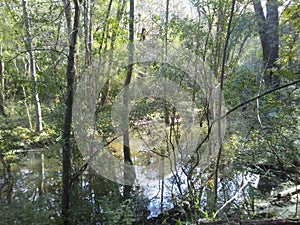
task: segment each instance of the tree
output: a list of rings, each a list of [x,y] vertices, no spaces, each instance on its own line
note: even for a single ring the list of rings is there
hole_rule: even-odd
[[[133,70],[133,66],[132,62],[133,60],[134,48],[133,44],[134,40],[134,0],[130,0],[130,6],[129,27],[129,34],[128,55],[128,60],[129,64],[128,65],[126,79],[124,85],[125,89],[124,92],[123,101],[124,105],[128,110],[129,106],[129,100],[128,91],[129,85],[131,81]],[[130,149],[129,134],[129,127],[126,126],[123,132],[123,145],[124,161],[126,164],[133,165],[133,163],[131,159]],[[134,175],[135,177],[134,171],[129,171],[125,169],[124,170],[124,180],[133,182],[134,180]],[[126,199],[130,197],[130,193],[132,189],[132,187],[128,185],[124,185],[124,198]]]
[[[25,40],[26,49],[29,54],[29,60],[30,72],[32,79],[32,92],[34,100],[35,108],[35,114],[36,124],[35,129],[37,133],[43,129],[42,121],[42,117],[41,106],[39,95],[37,91],[37,84],[36,65],[35,58],[33,49],[32,38],[30,31],[29,20],[27,9],[27,2],[26,0],[22,0],[23,12],[24,19],[26,32],[26,42]]]
[[[268,1],[224,0],[193,0],[192,16],[184,11],[180,0],[149,1],[143,0],[108,0],[104,1],[86,0],[43,1],[25,0],[19,1],[5,0],[0,2],[0,74],[1,78],[0,115],[5,108],[5,116],[0,116],[0,217],[3,224],[71,224],[246,224],[299,224],[299,219],[290,219],[299,215],[299,140],[299,61],[300,55],[299,46],[299,1],[291,0],[278,16],[280,32],[279,56],[272,65],[270,57],[264,63],[263,78],[258,82],[264,56],[272,52],[263,54],[262,41],[271,46],[271,14],[275,15],[269,0],[265,11],[264,5]],[[100,94],[95,92],[96,107],[94,140],[100,138],[105,150],[118,160],[126,163],[127,169],[135,165],[156,166],[159,178],[153,183],[155,187],[149,189],[148,183],[139,188],[132,188],[136,173],[117,166],[112,172],[126,180],[126,185],[108,180],[93,170],[90,159],[80,154],[81,145],[73,139],[74,118],[73,93],[79,86],[75,84],[82,71],[88,71],[92,61],[100,56],[110,80]],[[170,91],[167,100],[154,94],[134,101],[128,87],[150,78],[150,82],[157,77],[170,81],[191,97],[183,99],[182,106],[188,110],[186,118],[178,108],[177,91]],[[159,54],[159,62],[132,64],[132,53],[139,54],[139,48],[132,49],[133,35],[140,36],[146,31],[146,41],[141,40],[136,46],[148,47],[148,43],[158,42],[162,47],[146,53]],[[129,122],[122,136],[115,127],[113,112],[125,85],[121,113],[130,109]],[[34,90],[38,93],[43,114],[43,132],[35,132],[28,128],[27,116],[34,119],[35,101]],[[202,84],[195,83],[191,72],[205,64]],[[261,175],[257,187],[249,184],[248,175]],[[264,17],[264,29],[257,30],[259,15]],[[123,61],[129,65],[121,68],[115,58],[123,55]],[[172,64],[173,59],[180,59],[193,59],[188,62]],[[33,83],[31,65],[35,66],[36,87]],[[257,4],[256,9],[263,9],[264,14],[254,13],[253,1]],[[274,87],[274,81],[280,72],[280,87]],[[82,108],[88,103],[74,97]],[[227,119],[226,126],[218,120],[220,116]],[[156,86],[147,86],[154,90],[161,87],[159,82]],[[212,91],[213,87],[220,88],[219,94]],[[158,213],[157,218],[147,219]],[[260,32],[269,38],[261,38]],[[203,76],[201,71],[194,76]],[[166,59],[168,63],[157,63]],[[266,88],[259,82],[264,80]],[[190,99],[193,106],[186,104]],[[128,44],[127,53],[123,47]],[[174,55],[174,48],[180,54]]]
[[[69,34],[69,45],[68,60],[66,72],[67,85],[66,100],[66,105],[64,121],[62,139],[63,137],[63,148],[62,152],[63,168],[62,193],[62,211],[63,225],[67,225],[70,224],[69,221],[70,193],[71,162],[71,153],[72,149],[71,136],[72,116],[72,112],[74,92],[74,86],[76,70],[75,69],[75,59],[77,38],[79,26],[79,19],[80,15],[79,4],[77,0],[72,0],[75,7],[73,22],[73,25],[71,26],[71,0],[65,0],[64,3],[65,8],[65,12]]]
[[[84,23],[84,32],[85,50],[85,66],[87,67],[91,65],[92,61],[92,42],[93,38],[92,29],[92,18],[94,5],[94,1],[92,0],[85,0],[84,2],[83,0],[84,13],[83,11]]]
[[[4,71],[4,65],[2,53],[2,43],[0,43],[0,115],[5,115],[4,104],[4,75],[3,77]]]
[[[264,70],[271,70],[266,72],[264,78],[267,86],[278,86],[280,81],[279,76],[275,75],[272,71],[273,67],[278,69],[276,62],[279,56],[279,29],[278,6],[278,0],[267,0],[266,9],[266,16],[264,15],[264,11],[262,5],[261,0],[253,0],[253,3],[257,20],[258,31],[260,39],[263,52]]]
[[[224,44],[222,61],[221,74],[219,79],[220,85],[220,89],[218,98],[219,104],[217,108],[217,114],[220,119],[223,113],[222,104],[222,94],[224,86],[225,66],[227,61],[228,47],[229,44],[231,31],[232,27],[231,27],[235,9],[236,5],[236,1],[232,0],[230,14],[227,28],[226,39]],[[220,144],[220,150],[219,148],[218,153],[217,160],[215,170],[214,193],[214,208],[216,209],[218,198],[218,182],[220,162],[222,153],[222,147],[223,149],[222,142],[222,131],[225,127],[222,127],[221,118],[220,120],[219,118],[217,128],[218,126],[218,141]]]

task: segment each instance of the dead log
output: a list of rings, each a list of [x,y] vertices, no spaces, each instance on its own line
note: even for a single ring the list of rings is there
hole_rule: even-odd
[[[275,219],[273,220],[249,220],[241,221],[243,220],[233,221],[226,221],[208,222],[201,222],[197,224],[200,225],[293,225],[300,224],[300,219]]]

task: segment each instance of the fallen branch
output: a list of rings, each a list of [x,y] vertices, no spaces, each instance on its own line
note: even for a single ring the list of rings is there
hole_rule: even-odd
[[[300,219],[276,219],[272,220],[245,220],[227,221],[209,222],[201,222],[197,224],[199,225],[293,225],[300,224]]]
[[[299,194],[300,192],[300,185],[296,185],[298,186],[293,187],[278,193],[275,197],[276,198],[270,201],[272,203],[282,200],[288,199],[293,195]]]

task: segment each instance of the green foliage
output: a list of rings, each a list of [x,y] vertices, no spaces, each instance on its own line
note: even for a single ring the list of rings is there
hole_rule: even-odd
[[[41,198],[40,198],[35,202],[28,201],[23,194],[19,200],[15,203],[7,205],[0,203],[1,208],[0,215],[2,224],[19,224],[38,225],[42,225],[59,224],[60,222],[57,216],[57,211],[59,206],[56,204],[55,200],[57,201],[59,199],[53,199],[54,195],[45,195]]]
[[[97,130],[100,136],[103,137],[104,140],[106,140],[114,136],[114,132],[115,134],[111,121],[111,105],[104,105],[106,106],[99,107],[97,111],[98,111],[97,120]]]
[[[282,21],[282,45],[280,49],[280,56],[281,56],[278,60],[278,62],[282,68],[284,72],[284,76],[293,79],[297,77],[292,73],[298,73],[300,69],[299,66],[299,53],[300,55],[299,49],[300,45],[299,36],[300,28],[299,24],[300,22],[299,15],[300,3],[296,1],[291,3],[288,7],[286,7],[283,13]]]
[[[9,224],[61,224],[60,209],[62,164],[61,153],[62,126],[64,119],[64,105],[67,92],[65,75],[69,33],[67,31],[63,3],[51,1],[29,1],[28,9],[36,63],[37,75],[36,85],[42,106],[44,130],[36,134],[29,128],[29,119],[34,119],[33,94],[33,85],[28,66],[29,56],[24,45],[25,32],[21,1],[0,1],[0,45],[2,49],[3,81],[4,104],[8,117],[0,117],[0,208],[0,223]],[[257,189],[250,186],[244,189],[240,196],[222,212],[218,215],[217,219],[278,217],[286,216],[278,210],[261,211],[259,204],[268,202],[273,195],[280,191],[299,183],[299,133],[299,102],[300,94],[299,83],[267,95],[237,109],[227,117],[227,126],[220,159],[218,184],[214,183],[216,161],[212,160],[209,168],[202,168],[201,153],[207,150],[207,141],[197,149],[201,159],[199,164],[197,156],[192,156],[187,164],[173,168],[173,179],[165,180],[165,195],[170,194],[172,202],[180,214],[164,214],[161,224],[193,224],[200,219],[213,220],[215,210],[208,210],[208,204],[212,199],[214,187],[218,187],[217,210],[241,188],[243,178],[247,172],[259,174],[261,179]],[[234,14],[225,66],[225,75],[223,91],[224,100],[227,110],[267,91],[262,78],[266,72],[278,76],[283,84],[299,79],[299,64],[300,48],[299,35],[300,30],[299,1],[291,1],[280,15],[280,56],[277,60],[280,69],[264,71],[262,60],[262,52],[253,11],[247,1],[237,1]],[[231,1],[208,0],[210,1],[192,1],[199,18],[191,18],[171,10],[169,17],[169,24],[165,24],[165,12],[151,12],[149,25],[145,22],[148,15],[138,14],[135,23],[136,27],[146,26],[147,30],[147,38],[163,42],[167,30],[168,43],[184,52],[196,54],[213,72],[214,78],[219,81]],[[149,203],[158,205],[141,190],[135,190],[130,199],[123,200],[121,193],[123,187],[99,177],[91,168],[81,171],[82,167],[86,162],[72,138],[72,177],[80,172],[77,180],[72,180],[70,218],[71,224],[94,224],[98,222],[108,224],[147,224],[148,210]],[[108,1],[90,1],[94,3],[91,16],[92,48],[93,61],[106,51],[128,43],[128,13],[119,11],[124,1],[113,1],[111,12],[107,13]],[[200,131],[199,139],[206,135],[212,122],[209,117],[206,97],[187,72],[167,64],[160,65],[154,63],[146,68],[140,65],[134,65],[140,70],[146,70],[155,77],[161,77],[170,80],[194,98],[195,103],[199,110],[199,116],[204,118],[205,123]],[[150,125],[145,128],[139,128],[137,122],[162,121],[167,109],[170,113],[173,108],[162,99],[149,96],[134,102],[130,114],[130,125],[132,130],[139,129],[139,134],[134,133],[131,142],[146,135],[153,141],[165,143],[165,139],[159,140],[152,140],[160,130]],[[112,106],[124,83],[126,72],[125,68],[112,77],[108,84],[107,101],[104,105],[98,105],[96,115],[96,127],[101,140],[106,143],[116,136],[111,117]],[[76,66],[78,82],[85,67],[86,47],[84,29],[81,25],[77,47]],[[143,156],[133,151],[136,162],[145,165],[159,161],[156,152],[142,152]],[[26,153],[18,155],[16,150],[31,150],[38,148],[44,148],[44,175],[40,174],[41,164],[38,159],[42,155]],[[45,184],[45,193],[39,194],[39,185],[44,178]],[[13,199],[7,197],[9,184],[13,184]],[[168,147],[174,144],[179,132],[169,139]],[[116,157],[122,159],[122,144],[120,144]],[[290,217],[293,205],[289,202],[288,211]],[[80,6],[84,14],[85,5],[83,0]],[[133,79],[139,79],[140,74],[133,74]],[[173,132],[176,126],[166,126]],[[161,145],[159,150],[171,150]],[[165,202],[163,208],[172,207]],[[182,187],[182,193],[178,192],[178,187]],[[82,15],[80,23],[86,18]]]
[[[85,223],[92,224],[98,222],[109,224],[115,224],[138,225],[146,223],[146,219],[148,215],[147,205],[148,201],[138,189],[132,194],[132,198],[127,200],[122,200],[118,189],[112,188],[117,185],[111,183],[111,182],[99,177],[93,182],[81,189],[77,188],[72,188],[72,195],[74,199],[77,199],[76,204],[72,204],[70,211],[72,224],[80,224]],[[93,195],[89,194],[92,189]],[[106,186],[102,184],[108,184]],[[81,196],[81,198],[77,197]]]

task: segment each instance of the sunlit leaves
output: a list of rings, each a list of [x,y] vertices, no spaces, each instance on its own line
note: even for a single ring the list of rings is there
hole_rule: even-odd
[[[299,13],[300,9],[300,5],[298,1],[292,1],[292,3],[286,7],[283,12],[281,21],[283,29],[282,27],[283,32],[282,39],[282,46],[280,49],[280,57],[278,60],[278,62],[282,67],[285,71],[289,70],[293,72],[297,72],[300,70],[299,65],[299,58],[300,54],[299,50],[300,46],[300,37],[299,39],[300,31],[300,15]],[[293,79],[292,76],[289,78]]]

